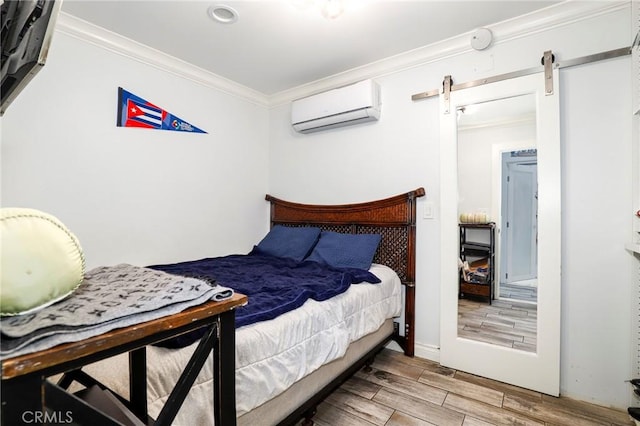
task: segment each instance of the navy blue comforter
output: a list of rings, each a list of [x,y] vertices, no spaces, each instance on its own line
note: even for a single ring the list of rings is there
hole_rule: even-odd
[[[293,260],[266,255],[255,249],[252,253],[245,255],[235,255],[184,262],[173,264],[148,266],[172,274],[199,278],[231,288],[240,293],[247,295],[249,299],[248,305],[236,309],[236,327],[271,319],[301,306],[310,298],[319,301],[323,301],[346,291],[351,284],[362,282],[379,283],[380,279],[366,270],[347,268],[334,268],[317,262],[307,261],[299,263]],[[196,340],[202,333],[182,336],[177,340],[166,343],[162,346],[175,347],[185,346]]]

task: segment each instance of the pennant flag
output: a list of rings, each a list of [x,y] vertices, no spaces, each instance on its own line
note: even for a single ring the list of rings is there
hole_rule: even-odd
[[[153,129],[200,133],[207,133],[161,108],[119,87],[118,90],[118,112],[117,127],[135,127]]]

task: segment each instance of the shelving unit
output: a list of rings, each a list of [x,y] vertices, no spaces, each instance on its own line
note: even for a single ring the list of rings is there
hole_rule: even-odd
[[[468,263],[469,267],[468,271],[462,268],[459,275],[459,295],[461,298],[474,297],[484,298],[490,305],[492,301],[495,276],[495,223],[491,222],[484,224],[469,224],[463,223],[459,224],[460,246],[460,259],[464,262]]]

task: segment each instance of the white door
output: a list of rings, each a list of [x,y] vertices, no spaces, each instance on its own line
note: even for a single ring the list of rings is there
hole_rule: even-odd
[[[560,245],[561,227],[560,216],[561,194],[558,75],[558,70],[553,71],[554,94],[546,96],[543,72],[451,92],[449,108],[441,95],[440,181],[441,267],[440,363],[445,366],[552,395],[559,395],[560,359]],[[532,99],[538,167],[538,263],[538,298],[535,348],[532,352],[458,336],[458,260],[459,256],[458,219],[458,202],[457,141],[458,135],[457,112],[468,113],[470,105],[493,105],[494,101],[521,98]],[[508,108],[514,112],[517,108]]]
[[[512,283],[520,281],[536,279],[537,275],[537,162],[529,160],[506,163],[506,186],[503,191],[506,208],[506,214],[503,220],[504,248],[501,252],[504,269],[502,278],[504,283]]]

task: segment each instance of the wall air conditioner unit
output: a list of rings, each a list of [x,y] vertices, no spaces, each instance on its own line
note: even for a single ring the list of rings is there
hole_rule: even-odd
[[[378,120],[380,113],[380,89],[378,84],[371,80],[366,80],[351,85],[338,88],[297,100],[292,102],[292,125],[295,130],[302,133],[307,133],[369,121]]]

